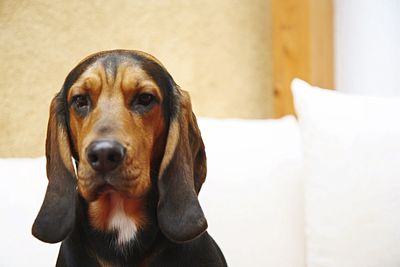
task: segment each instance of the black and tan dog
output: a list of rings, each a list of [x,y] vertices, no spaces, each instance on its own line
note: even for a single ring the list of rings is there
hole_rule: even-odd
[[[49,182],[43,204],[32,228],[33,235],[42,241],[53,243],[62,241],[56,266],[227,266],[224,257],[217,245],[206,231],[207,223],[197,197],[206,175],[206,159],[203,142],[191,106],[188,94],[179,88],[161,63],[151,56],[142,52],[122,50],[114,50],[94,54],[83,60],[69,73],[61,90],[51,103],[46,144],[47,174]]]

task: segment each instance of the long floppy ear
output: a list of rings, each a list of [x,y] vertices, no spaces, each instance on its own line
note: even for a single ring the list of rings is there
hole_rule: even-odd
[[[177,115],[170,119],[169,130],[163,159],[161,163],[158,182],[159,200],[157,213],[159,226],[162,232],[171,240],[177,242],[183,242],[191,240],[202,234],[207,228],[207,223],[197,197],[197,195],[206,176],[206,158],[204,146],[196,120],[192,110],[189,96],[187,92],[177,89],[178,107]]]
[[[47,132],[46,147],[46,152],[47,164],[46,162],[47,176],[49,181],[43,203],[34,223],[32,229],[32,234],[37,238],[45,242],[54,243],[64,240],[71,231],[75,223],[77,198],[76,186],[77,184],[71,158],[70,146],[68,138],[63,111],[62,104],[61,94],[58,94],[52,101],[51,105]]]

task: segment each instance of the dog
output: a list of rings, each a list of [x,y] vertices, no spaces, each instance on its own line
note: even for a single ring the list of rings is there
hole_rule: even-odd
[[[197,197],[206,176],[206,158],[205,149],[188,94],[177,85],[164,66],[154,57],[143,52],[126,50],[112,50],[93,54],[83,60],[68,74],[61,89],[51,102],[46,141],[46,165],[48,184],[43,203],[32,227],[32,234],[40,240],[50,243],[62,242],[55,266],[204,266],[211,267],[227,266],[224,256],[217,244],[207,232],[207,222]]]

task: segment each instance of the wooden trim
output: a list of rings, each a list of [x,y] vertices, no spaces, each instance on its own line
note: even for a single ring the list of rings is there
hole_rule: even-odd
[[[294,114],[293,101],[290,89],[290,84],[293,78],[297,77],[305,80],[315,85],[328,88],[333,88],[333,7],[332,0],[272,0],[272,42],[273,66],[274,108],[276,117],[280,117],[287,114]]]

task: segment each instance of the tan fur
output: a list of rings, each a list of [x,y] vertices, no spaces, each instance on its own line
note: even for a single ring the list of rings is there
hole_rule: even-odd
[[[92,225],[97,229],[103,231],[108,231],[108,225],[113,206],[112,202],[110,198],[110,194],[104,194],[97,200],[89,204],[89,214]],[[143,200],[139,199],[130,199],[122,197],[124,208],[125,213],[135,221],[136,226],[139,230],[146,222],[146,216],[144,212],[144,205]]]
[[[185,113],[191,114],[192,110],[191,108],[190,97],[186,91],[179,89],[181,100],[181,110],[180,112],[184,115],[180,118],[187,121],[183,122],[178,119],[172,121],[170,125],[163,159],[160,166],[159,177],[163,177],[162,176],[166,168],[169,164],[172,159],[176,149],[178,142],[179,138],[185,138],[185,136],[180,136],[180,132],[186,129],[181,129],[181,127],[186,127],[190,120],[189,116]]]
[[[115,265],[114,265],[102,259],[98,258],[97,259],[97,260],[100,266],[103,267],[120,267]]]
[[[46,142],[46,155],[51,158],[55,158],[54,154],[58,153],[64,165],[71,173],[75,173],[71,158],[71,153],[67,134],[66,129],[59,124],[58,123],[56,118],[57,114],[56,107],[56,98],[54,98],[51,103],[50,108],[50,115],[48,123],[48,129],[49,129]]]
[[[168,135],[163,159],[161,163],[159,173],[159,177],[163,177],[162,176],[166,168],[169,164],[175,152],[176,147],[179,139],[179,134],[180,130],[179,121],[176,121],[171,123]]]
[[[71,153],[69,147],[69,143],[67,135],[64,129],[60,127],[59,127],[58,131],[61,133],[57,135],[59,149],[60,153],[60,156],[65,166],[69,169],[71,173],[75,173],[73,165],[71,158]]]
[[[77,220],[78,193],[84,198],[88,207],[88,218],[90,226],[102,232],[115,234],[111,245],[125,253],[133,242],[141,242],[142,233],[152,232],[155,222],[164,236],[173,242],[184,242],[193,240],[207,230],[207,223],[197,198],[198,193],[206,176],[206,157],[202,140],[191,106],[188,93],[176,87],[175,83],[167,72],[159,77],[159,61],[147,54],[137,52],[154,63],[144,61],[143,65],[134,58],[122,54],[115,58],[101,57],[102,53],[94,55],[86,65],[77,66],[66,79],[63,89],[68,91],[67,99],[61,99],[66,91],[61,91],[53,101],[50,112],[48,138],[46,145],[47,167],[49,184],[44,203],[33,228],[33,232],[39,239],[53,243],[64,240],[73,229]],[[114,148],[119,148],[121,157],[115,158],[112,150],[101,150],[97,160],[92,157],[92,153],[100,151],[91,150],[98,144],[116,144]],[[160,251],[149,251],[144,254],[139,266],[149,266]],[[94,251],[88,251],[89,255],[96,257],[100,266],[113,266]],[[164,103],[163,94],[158,85],[163,86],[168,83],[163,90],[172,90],[166,94],[173,94],[170,102]],[[156,100],[147,103],[148,98],[137,98],[143,93],[152,94]],[[71,157],[71,148],[78,163],[75,172]],[[163,114],[164,108],[168,111],[173,104],[172,115]],[[89,106],[85,106],[85,99],[76,97],[88,97]],[[105,163],[113,163],[112,168],[97,168],[106,167]],[[48,220],[48,213],[53,214],[53,222]],[[164,121],[165,117],[169,118],[169,125]],[[151,180],[158,174],[158,181]],[[113,142],[92,143],[107,140]],[[93,161],[89,164],[88,153]],[[69,119],[66,126],[64,119]]]
[[[85,152],[90,143],[99,139],[113,139],[124,145],[126,149],[126,157],[115,177],[109,178],[116,181],[114,187],[123,196],[126,212],[139,223],[145,222],[144,216],[138,206],[141,202],[137,200],[146,194],[151,185],[150,176],[151,162],[156,158],[161,157],[162,150],[158,140],[162,139],[165,128],[162,111],[162,94],[155,82],[139,67],[126,62],[119,64],[115,79],[110,78],[101,64],[96,63],[87,69],[72,86],[68,95],[68,103],[75,95],[84,94],[89,95],[92,102],[92,110],[84,119],[71,108],[70,111],[70,122],[72,139],[80,157],[80,162],[77,176],[79,193],[90,203],[95,199],[95,190],[100,182],[95,172],[90,166],[85,156]],[[102,196],[88,206],[92,224],[99,230],[105,230],[109,218],[110,208],[106,196]],[[158,97],[158,102],[151,111],[143,115],[134,114],[130,108],[130,104],[135,94],[149,92]]]

